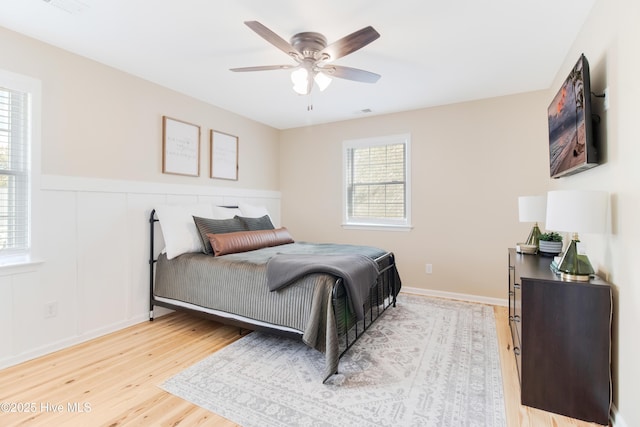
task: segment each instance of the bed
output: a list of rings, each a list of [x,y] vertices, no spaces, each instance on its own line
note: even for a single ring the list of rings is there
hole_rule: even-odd
[[[285,228],[276,229],[263,217],[254,219],[235,215],[233,220],[227,219],[222,233],[204,233],[212,229],[201,228],[200,217],[194,215],[202,245],[199,250],[173,254],[166,250],[157,255],[155,245],[158,222],[166,221],[153,210],[149,216],[150,232],[150,308],[149,319],[153,320],[155,306],[193,313],[245,329],[265,331],[301,340],[307,345],[325,353],[324,381],[337,371],[340,358],[372,323],[390,306],[394,306],[401,285],[393,253],[374,247],[353,245],[303,242],[294,241]],[[161,229],[166,244],[168,238],[166,227]],[[235,229],[239,217],[246,221]],[[163,213],[168,222],[173,218]],[[184,226],[189,225],[183,217]]]

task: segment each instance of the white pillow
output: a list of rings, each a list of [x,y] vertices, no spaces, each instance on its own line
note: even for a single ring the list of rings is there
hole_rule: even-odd
[[[269,218],[271,218],[267,209],[263,206],[255,206],[242,202],[238,202],[238,206],[242,214],[241,216],[253,218],[259,218],[269,214]]]
[[[165,248],[168,260],[174,258],[184,253],[197,252],[203,252],[202,243],[200,235],[193,220],[193,215],[208,218],[214,216],[211,204],[198,204],[185,206],[163,205],[156,207],[156,214],[159,220],[163,235],[166,247]]]
[[[242,216],[242,211],[238,208],[230,208],[218,206],[212,206],[212,219],[227,219],[234,218],[235,215]]]

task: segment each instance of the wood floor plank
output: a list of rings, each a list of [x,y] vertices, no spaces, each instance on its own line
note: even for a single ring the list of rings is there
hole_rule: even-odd
[[[157,319],[153,322],[146,322],[62,351],[0,371],[0,402],[36,403],[36,414],[0,413],[0,425],[67,425],[71,426],[84,425],[175,425],[182,420],[189,420],[188,425],[212,425],[235,426],[231,422],[163,391],[159,386],[165,380],[239,338],[237,329],[183,314],[172,314]],[[67,405],[83,405],[87,403],[91,412],[71,413]],[[50,408],[63,404],[63,411],[55,413]]]
[[[121,426],[212,426],[235,427],[234,423],[166,392],[158,387],[167,379],[239,338],[238,329],[182,313],[173,313],[150,322],[145,322],[64,350],[0,371],[0,403],[13,402],[17,405],[34,403],[36,413],[12,413],[0,412],[0,426],[76,426],[80,425]],[[519,385],[505,307],[494,307],[501,361],[508,427],[535,427],[546,426],[569,427],[591,427],[595,425],[520,405]],[[61,404],[63,411],[53,412]]]

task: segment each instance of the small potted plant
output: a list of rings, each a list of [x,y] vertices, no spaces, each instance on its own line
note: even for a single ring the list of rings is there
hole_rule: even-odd
[[[562,250],[563,244],[562,240],[562,236],[556,232],[548,232],[540,235],[538,239],[539,241],[539,251],[541,255],[545,255],[552,256],[558,255]]]

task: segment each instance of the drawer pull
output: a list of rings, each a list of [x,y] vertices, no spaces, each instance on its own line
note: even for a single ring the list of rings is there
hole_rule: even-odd
[[[519,323],[521,320],[521,319],[520,315],[516,315],[512,317],[514,318],[513,319],[514,321]]]
[[[514,347],[514,354],[517,356],[521,355],[520,354],[520,348],[518,347]]]

